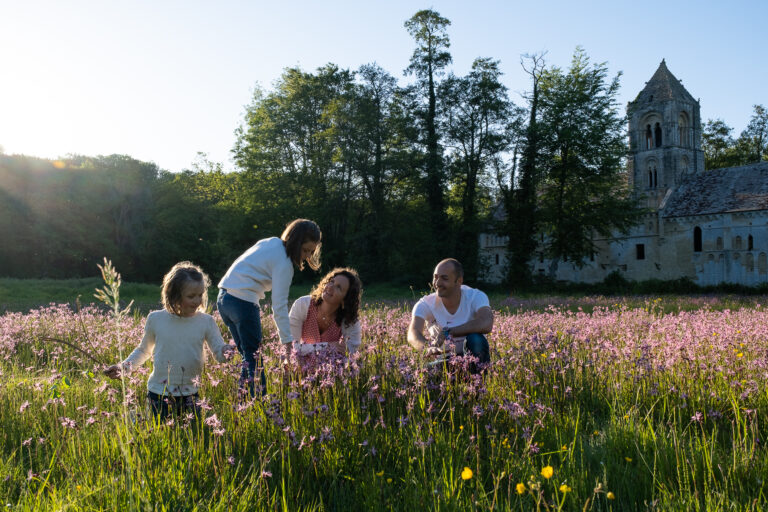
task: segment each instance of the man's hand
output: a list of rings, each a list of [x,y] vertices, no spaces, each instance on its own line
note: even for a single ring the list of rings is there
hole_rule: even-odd
[[[442,356],[445,352],[444,347],[440,346],[428,346],[424,352],[426,357],[430,358]]]
[[[122,368],[118,365],[113,365],[106,369],[105,369],[103,373],[108,377],[112,379],[118,379],[120,376],[122,372]]]

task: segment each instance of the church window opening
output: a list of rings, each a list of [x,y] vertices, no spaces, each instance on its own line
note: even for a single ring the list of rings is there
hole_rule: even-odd
[[[495,256],[495,264],[499,265],[499,256],[497,253]]]
[[[539,262],[542,263],[544,262],[544,256],[543,252],[540,252],[538,253],[539,257]]]
[[[678,120],[679,142],[682,147],[690,147],[690,135],[689,137],[690,130],[688,124],[688,118],[686,112],[681,112],[679,116]]]
[[[693,233],[694,237],[693,243],[694,249],[693,247],[694,252],[702,252],[702,231],[700,227],[696,226]]]
[[[752,253],[747,253],[745,258],[746,262],[745,263],[746,269],[749,273],[754,271],[754,257]]]
[[[662,145],[662,130],[659,123],[655,123],[654,134],[654,146],[657,147],[661,147]]]
[[[650,124],[646,126],[645,140],[646,142],[646,149],[652,149],[653,147],[653,141],[651,129],[651,125]]]
[[[649,188],[653,188],[653,172],[650,168],[648,172],[649,178]]]
[[[716,242],[716,249],[718,250],[722,250],[723,248],[723,241],[722,237],[717,237]]]
[[[687,174],[688,172],[688,162],[687,158],[683,157],[681,160],[681,170],[683,174]]]
[[[768,274],[768,257],[765,252],[761,252],[758,257],[758,274],[763,275]]]
[[[645,258],[645,249],[644,244],[636,244],[636,259],[639,260],[644,260]]]
[[[753,237],[754,236],[750,235],[748,237],[748,246],[747,250],[751,250],[750,251],[754,249],[753,238]]]
[[[653,173],[653,188],[657,188],[658,186],[658,179],[657,170],[654,166]]]

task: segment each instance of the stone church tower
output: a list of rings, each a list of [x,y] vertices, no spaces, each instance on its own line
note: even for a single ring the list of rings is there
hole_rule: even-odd
[[[628,104],[629,130],[629,171],[635,193],[644,200],[640,204],[654,210],[663,207],[665,200],[673,190],[684,182],[692,175],[704,170],[704,156],[701,147],[701,130],[700,105],[672,74],[663,59],[657,70],[634,101]]]

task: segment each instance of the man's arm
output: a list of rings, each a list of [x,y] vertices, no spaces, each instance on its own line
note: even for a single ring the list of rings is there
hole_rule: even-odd
[[[416,350],[422,350],[429,344],[423,333],[425,323],[425,319],[417,316],[412,316],[408,330],[407,339],[409,344]]]
[[[408,342],[415,350],[424,350],[424,354],[428,357],[434,357],[444,353],[445,349],[439,346],[429,346],[429,342],[423,334],[425,323],[425,319],[417,316],[412,316],[408,331]]]
[[[453,336],[463,336],[474,333],[482,334],[486,334],[492,331],[493,325],[493,313],[490,307],[486,306],[477,310],[472,319],[465,323],[451,328],[449,333]],[[410,341],[410,329],[409,331],[409,343]]]

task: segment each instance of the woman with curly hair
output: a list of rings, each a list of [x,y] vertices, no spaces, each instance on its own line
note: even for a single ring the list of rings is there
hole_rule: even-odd
[[[325,275],[309,295],[298,298],[293,304],[289,314],[291,334],[294,340],[294,347],[300,357],[322,352],[343,353],[345,349],[350,353],[356,352],[361,343],[362,334],[359,318],[359,310],[362,291],[362,284],[356,270],[349,268],[335,268]]]

